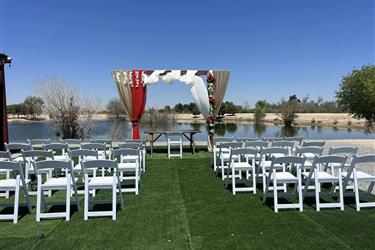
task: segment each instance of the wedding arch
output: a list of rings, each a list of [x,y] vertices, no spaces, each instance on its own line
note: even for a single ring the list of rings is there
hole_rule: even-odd
[[[227,70],[113,70],[112,74],[119,92],[124,108],[125,113],[129,118],[132,123],[132,139],[140,139],[139,130],[139,124],[145,110],[147,95],[147,85],[153,85],[161,81],[171,84],[177,81],[181,82],[190,86],[192,97],[198,109],[207,121],[208,136],[209,149],[211,146],[214,133],[214,124],[224,97],[228,83],[230,72]],[[207,86],[204,82],[202,76],[207,76]]]

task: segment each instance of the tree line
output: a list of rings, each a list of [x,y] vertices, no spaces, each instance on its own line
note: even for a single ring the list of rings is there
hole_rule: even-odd
[[[43,110],[44,103],[43,99],[37,96],[29,96],[21,103],[9,105],[7,107],[7,112],[13,116],[13,119],[16,115],[18,119],[21,115],[22,116],[28,119],[36,119],[42,114]]]

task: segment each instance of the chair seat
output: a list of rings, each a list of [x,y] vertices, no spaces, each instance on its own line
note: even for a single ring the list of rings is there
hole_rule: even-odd
[[[276,158],[287,156],[285,154],[279,153],[275,153],[271,155]]]
[[[225,160],[229,160],[230,156],[230,153],[222,153],[220,156],[220,158]],[[232,157],[233,159],[237,159],[240,157],[237,155],[233,155]]]
[[[68,160],[66,156],[64,155],[55,155],[54,158],[54,160],[65,161],[67,161]]]
[[[272,161],[263,161],[263,164],[266,169],[271,167]],[[283,167],[283,165],[277,164],[275,164],[274,167],[278,169]]]
[[[89,156],[85,157],[86,162],[87,161],[92,160],[96,160],[98,159],[94,156]]]
[[[94,177],[90,180],[88,185],[91,186],[112,186],[113,184],[113,177],[111,176],[105,176],[103,177]],[[115,183],[117,184],[117,178]]]
[[[245,162],[233,162],[231,166],[236,170],[251,170],[253,169],[251,165],[249,163]]]
[[[3,189],[8,189],[15,188],[16,186],[16,179],[2,179],[4,180],[0,180],[0,190]],[[27,184],[31,181],[29,180],[25,180],[26,184]],[[20,186],[22,186],[23,185],[21,179],[20,182]]]
[[[303,152],[302,157],[305,157],[307,159],[314,159],[316,155],[317,154],[311,153],[304,153]]]
[[[125,161],[135,161],[139,159],[139,157],[135,155],[127,155],[125,156],[124,156],[121,158]]]
[[[276,177],[277,181],[290,182],[297,182],[298,180],[298,178],[289,172],[276,172]],[[264,174],[268,177],[271,174],[269,173]],[[271,176],[271,180],[275,179],[274,178],[272,173]]]
[[[130,171],[134,171],[138,166],[138,164],[134,162],[127,162],[125,163],[118,163],[118,169],[121,171],[126,171],[126,170]]]
[[[44,188],[57,187],[66,187],[67,183],[67,178],[65,177],[60,177],[56,178],[51,178],[42,184],[43,189]],[[71,179],[70,178],[71,185],[73,184]],[[76,181],[79,179],[75,178],[75,182]]]
[[[339,180],[339,177],[334,176],[326,172],[318,172],[317,174],[318,180],[323,180],[330,181],[328,180],[337,181]],[[303,172],[302,175],[305,175],[303,176],[307,177],[309,176],[309,172]],[[315,179],[315,173],[313,173],[311,178],[314,179]]]
[[[14,162],[23,162],[24,160],[22,156],[19,156],[14,158],[11,160]]]
[[[357,177],[357,179],[366,180],[374,180],[375,182],[375,176],[371,175],[361,171],[357,171],[356,173]],[[345,177],[347,177],[347,172],[342,172],[342,176]],[[353,179],[353,171],[350,176],[350,179]]]

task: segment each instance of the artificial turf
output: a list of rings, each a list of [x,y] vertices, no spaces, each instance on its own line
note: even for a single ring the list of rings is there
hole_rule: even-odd
[[[306,204],[302,213],[295,210],[281,210],[277,215],[273,211],[271,203],[267,205],[262,203],[260,190],[256,195],[249,193],[240,193],[233,196],[230,190],[225,188],[222,181],[212,171],[210,154],[201,151],[194,156],[186,153],[183,159],[167,159],[164,154],[155,154],[147,159],[147,171],[142,177],[140,195],[125,194],[125,209],[118,212],[117,220],[113,222],[110,217],[83,219],[83,195],[80,195],[81,210],[72,214],[70,222],[60,219],[43,220],[39,223],[35,221],[35,207],[32,214],[25,214],[15,226],[12,222],[0,222],[0,249],[257,249],[269,248],[278,249],[324,249],[328,248],[343,249],[375,249],[375,209],[362,209],[360,213],[355,210],[355,205],[350,199],[343,212],[338,209],[326,209],[316,213],[313,203]],[[111,198],[110,193],[104,191],[97,194],[98,198]],[[64,199],[64,192],[56,192],[51,199]],[[36,197],[32,197],[33,205]]]

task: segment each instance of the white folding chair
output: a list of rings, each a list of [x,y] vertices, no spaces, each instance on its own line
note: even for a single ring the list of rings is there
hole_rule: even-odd
[[[0,214],[0,220],[13,220],[13,223],[17,223],[18,219],[19,204],[19,198],[20,190],[24,191],[24,194],[29,213],[31,213],[32,208],[27,188],[27,184],[24,177],[22,167],[20,162],[0,161],[0,170],[5,170],[11,172],[16,178],[10,178],[10,176],[5,179],[0,179],[0,191],[8,192],[13,191],[15,192],[14,197],[14,209],[13,214]]]
[[[358,153],[359,147],[355,146],[356,147],[348,146],[341,146],[337,147],[330,147],[328,153],[328,155],[342,155],[347,157],[347,160],[344,166],[344,168],[347,170],[349,168],[351,161],[352,157]],[[328,169],[331,169],[332,174],[338,175],[337,174],[335,170],[340,165],[336,164],[333,163],[327,166]],[[341,170],[344,171],[344,169]]]
[[[219,151],[220,151],[219,146],[222,143],[233,142],[233,137],[214,137],[214,141],[212,151],[213,164],[214,168],[214,172],[216,172],[218,166],[217,165],[217,160],[219,157],[220,156]]]
[[[117,193],[119,193],[121,206],[122,210],[124,207],[122,195],[122,192],[116,192],[121,189],[120,181],[118,173],[118,166],[116,161],[108,160],[91,160],[89,161],[83,161],[82,164],[84,172],[85,180],[85,185],[84,208],[84,220],[88,220],[88,217],[111,216],[113,220],[116,220],[117,200]],[[93,189],[112,189],[112,211],[89,211],[89,207],[90,203],[89,198],[89,192]],[[111,169],[112,176],[92,177],[94,178],[89,179],[88,175],[87,170],[98,169],[100,168]]]
[[[278,147],[287,148],[289,152],[288,155],[292,154],[295,144],[294,146],[294,141],[287,141],[283,140],[280,140],[276,141],[272,141],[271,143],[271,147]]]
[[[82,141],[81,139],[60,139],[59,141],[62,143],[64,143],[68,145],[68,149],[71,150],[80,148]]]
[[[69,150],[67,155],[74,173],[75,175],[77,174],[81,175],[81,178],[82,182],[77,181],[77,186],[84,183],[84,176],[83,172],[82,161],[94,160],[98,160],[98,152],[93,150],[85,149],[76,149],[72,150]],[[93,177],[96,177],[96,169],[91,170],[93,171],[87,171],[88,174],[90,174],[89,179]],[[77,190],[78,194],[84,194],[84,190]],[[95,196],[95,190],[92,190],[92,195]]]
[[[304,171],[308,170],[312,165],[313,161],[314,160],[316,156],[321,156],[323,153],[323,147],[314,146],[311,146],[307,147],[297,147],[295,151],[295,154],[298,156],[304,157],[306,160],[304,166]]]
[[[43,161],[35,162],[34,165],[37,176],[37,193],[36,216],[36,221],[40,222],[39,221],[43,218],[65,218],[66,222],[70,220],[70,214],[71,194],[72,188],[74,193],[75,201],[78,211],[79,209],[79,203],[77,190],[76,185],[76,178],[74,178],[74,173],[69,162],[68,161],[54,160],[45,160]],[[57,205],[62,203],[55,202],[47,203],[44,195],[44,191],[56,191],[59,190],[66,190],[65,212],[49,212],[49,204]],[[64,176],[53,177],[43,182],[43,172],[50,169],[54,171],[59,172]],[[42,201],[44,206],[44,212],[41,212],[41,205]]]
[[[108,154],[107,153],[107,147],[106,143],[82,143],[81,145],[81,149],[85,149],[94,150],[98,152],[98,156],[100,160],[101,159],[105,160]]]
[[[33,150],[42,148],[44,144],[48,144],[51,143],[50,139],[27,139],[28,142],[31,146]]]
[[[140,151],[137,149],[126,148],[124,149],[113,150],[112,154],[113,160],[119,161],[118,165],[119,177],[121,183],[120,187],[123,182],[131,181],[135,183],[133,188],[120,188],[121,192],[134,192],[137,196],[139,192],[140,175],[139,177],[140,161]]]
[[[269,191],[272,183],[273,196],[274,200],[274,212],[277,213],[279,209],[298,208],[301,213],[303,210],[302,184],[301,173],[301,167],[302,169],[306,158],[296,156],[287,156],[283,157],[273,158],[271,164],[269,171],[264,173],[266,184],[263,195],[263,203],[265,203],[268,196],[270,196]],[[279,204],[278,199],[280,195],[278,192],[278,187],[280,183],[282,187],[285,185],[294,184],[294,188],[291,194],[283,193],[283,197],[289,195],[295,196],[298,191],[298,203]],[[278,170],[280,165],[283,165],[282,171]],[[291,172],[287,171],[286,172],[287,166],[290,168]],[[297,173],[294,175],[291,173],[293,172]]]
[[[10,152],[6,151],[0,151],[0,161],[11,161],[11,156]],[[6,179],[9,179],[10,177],[10,170],[8,169],[0,169],[0,176],[5,176]],[[4,193],[0,193],[0,197],[6,197],[8,200],[9,196],[9,191],[4,191]]]
[[[32,150],[32,148],[30,144],[26,143],[10,143],[8,144],[4,143],[6,151],[10,152],[11,154],[12,161],[19,162],[23,162],[22,150],[23,151],[28,150]]]
[[[345,192],[348,188],[349,181],[354,182],[354,192],[355,194],[356,208],[358,212],[362,208],[371,207],[375,207],[375,202],[368,202],[370,196],[375,184],[375,174],[369,174],[358,169],[359,165],[364,164],[370,164],[375,165],[375,154],[370,155],[366,155],[360,156],[354,155],[350,166],[347,172],[341,172],[344,179],[343,188]],[[362,182],[368,183],[368,187],[365,193],[364,198],[365,202],[361,202],[360,195],[359,184]]]
[[[234,196],[238,192],[251,192],[256,193],[256,178],[255,163],[255,159],[258,153],[258,151],[254,149],[248,148],[239,148],[235,149],[231,149],[230,154],[229,165],[230,163],[229,171],[227,171],[227,180],[232,179],[232,192]],[[243,183],[245,182],[243,181],[250,182],[251,186],[241,187],[237,187],[236,183],[240,182]],[[242,173],[245,172],[245,179],[242,179]],[[248,162],[251,161],[251,164]]]
[[[266,184],[266,176],[265,174],[269,172],[272,164],[272,159],[275,158],[283,157],[288,156],[289,152],[290,151],[286,148],[278,147],[271,147],[267,148],[261,148],[260,151],[260,168],[259,166],[257,175],[262,175],[263,188],[263,192],[265,192]],[[279,171],[283,171],[284,173],[286,170],[286,165],[284,164],[274,164],[273,168]],[[277,187],[280,188],[286,192],[286,184],[282,187]]]
[[[27,151],[22,151],[23,161],[25,164],[25,178],[28,185],[27,187],[29,191],[29,195],[37,195],[37,191],[34,191],[31,184],[31,175],[36,175],[34,163],[38,161],[46,160],[53,160],[53,152],[44,150],[25,150]],[[42,171],[45,176],[47,180],[51,178],[53,174],[53,170],[51,169],[46,169]],[[50,196],[52,195],[52,191],[48,191],[48,195]]]
[[[166,134],[167,143],[168,151],[168,158],[175,157],[183,158],[182,157],[183,148],[182,139],[182,134],[180,133],[175,133],[171,132]],[[179,152],[177,155],[176,153],[172,154],[171,152],[171,148],[173,145],[177,145],[179,148]]]
[[[347,158],[343,156],[316,156],[311,167],[308,172],[303,171],[302,174],[305,180],[304,188],[303,193],[303,199],[307,196],[310,184],[314,183],[315,187],[316,210],[318,211],[322,208],[335,208],[337,207],[344,211],[343,187],[342,176],[341,172]],[[327,195],[332,201],[332,197],[336,190],[338,184],[339,197],[336,202],[329,202],[321,203],[320,198],[323,195]],[[331,164],[339,164],[338,170],[339,174],[338,176],[334,176],[332,173],[324,171],[325,167]],[[321,185],[329,182],[332,186],[330,191],[325,193],[321,192]]]
[[[125,143],[140,143],[140,148],[142,153],[141,156],[141,167],[143,174],[146,170],[146,156],[147,154],[146,141],[141,139],[135,139],[131,140],[125,140]]]
[[[111,151],[113,147],[112,142],[112,140],[104,139],[92,139],[91,138],[90,143],[95,143],[104,144],[106,145],[106,149],[105,151],[101,150],[98,151],[99,155],[101,155],[105,154],[105,159],[111,159]]]
[[[220,166],[216,169],[220,169],[221,171],[221,176],[222,180],[226,180],[224,179],[229,176],[226,175],[226,170],[227,172],[229,168],[230,152],[231,149],[241,148],[242,146],[242,142],[223,142],[219,144],[219,158],[221,162]],[[235,154],[232,158],[233,162],[236,158],[238,158]]]
[[[104,160],[106,159],[107,153],[107,148],[106,143],[82,143],[81,145],[81,149],[85,149],[94,150],[98,152],[98,158]],[[87,155],[86,160],[96,160],[95,157],[89,156],[88,157]],[[102,176],[105,176],[105,168],[102,168]],[[111,169],[108,169],[108,171],[111,171]]]
[[[119,149],[134,149],[138,150],[139,154],[138,157],[135,155],[133,155],[123,156],[123,160],[133,161],[134,162],[135,160],[139,160],[139,170],[140,174],[145,171],[145,150],[144,150],[142,142],[136,142],[132,141],[134,142],[127,142],[119,144]],[[142,167],[143,164],[143,169]]]
[[[55,160],[67,161],[68,157],[67,157],[66,153],[68,149],[68,144],[64,143],[48,143],[50,144],[45,144],[43,145],[43,149],[47,151],[51,151],[53,154],[54,161]]]
[[[303,141],[302,143],[302,147],[312,147],[310,146],[324,147],[325,143],[324,139],[323,141],[319,141],[319,140],[317,141]]]

